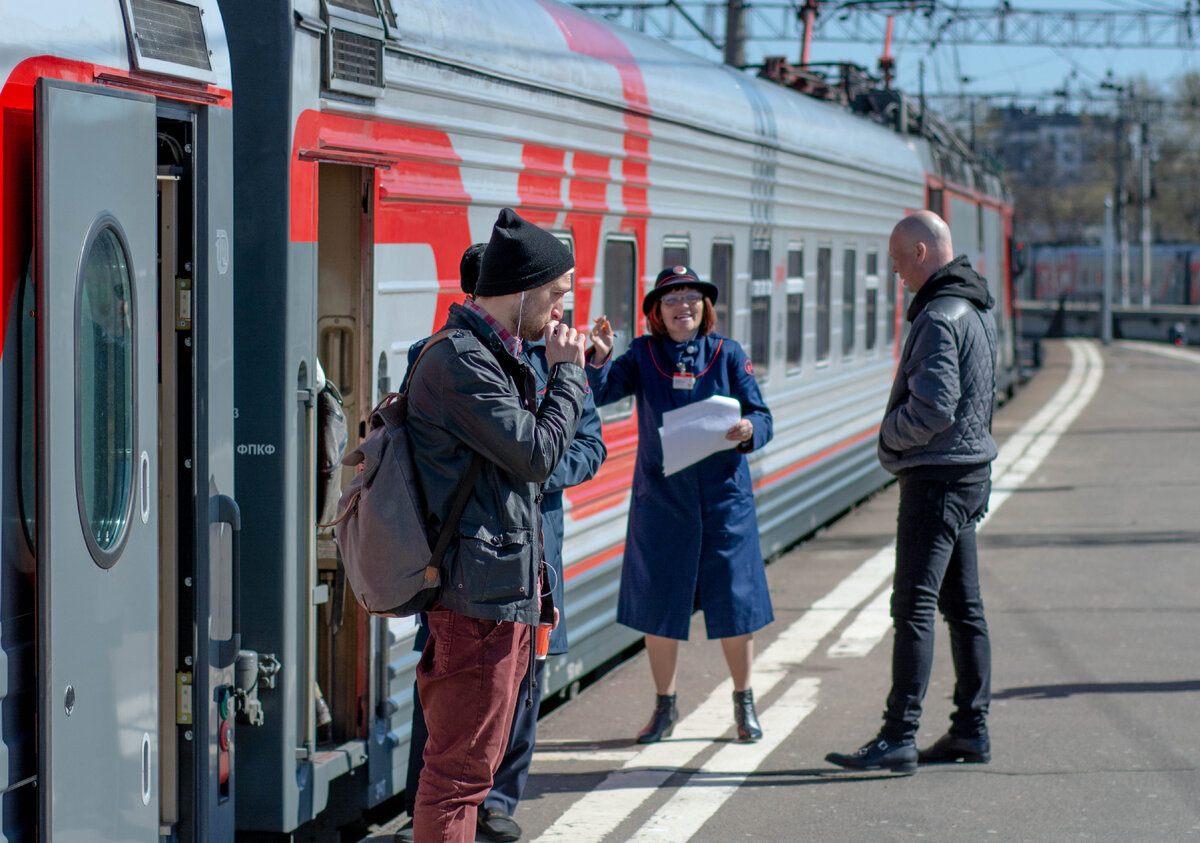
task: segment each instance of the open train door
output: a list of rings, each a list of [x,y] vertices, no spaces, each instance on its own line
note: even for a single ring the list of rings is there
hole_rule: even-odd
[[[158,841],[158,586],[157,437],[156,116],[154,99],[149,96],[41,79],[37,88],[37,267],[38,468],[37,547],[39,698],[38,728],[39,828],[42,841]]]

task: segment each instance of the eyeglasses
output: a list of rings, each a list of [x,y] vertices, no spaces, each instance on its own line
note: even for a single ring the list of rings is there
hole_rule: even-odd
[[[703,294],[693,292],[691,293],[664,295],[661,300],[663,304],[669,307],[676,307],[683,303],[690,305],[694,305],[703,299]]]

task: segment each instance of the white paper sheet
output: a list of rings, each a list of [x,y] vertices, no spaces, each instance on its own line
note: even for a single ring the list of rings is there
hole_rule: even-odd
[[[742,417],[739,400],[725,396],[713,397],[663,413],[663,426],[659,428],[664,460],[664,475],[670,475],[716,452],[736,447],[739,443],[725,438],[725,433]]]

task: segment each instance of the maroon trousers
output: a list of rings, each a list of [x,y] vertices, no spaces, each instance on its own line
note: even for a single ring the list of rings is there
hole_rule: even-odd
[[[476,619],[440,607],[428,613],[429,637],[417,669],[417,688],[429,733],[415,806],[414,835],[416,843],[470,843],[475,840],[477,809],[489,792],[505,748],[522,681],[529,667],[530,627],[524,624]]]

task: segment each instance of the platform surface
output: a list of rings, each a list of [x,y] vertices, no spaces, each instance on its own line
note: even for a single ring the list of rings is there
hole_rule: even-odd
[[[527,841],[586,843],[590,841],[1168,841],[1200,837],[1200,353],[1160,345],[1064,341],[1046,343],[1043,369],[995,416],[994,431],[1003,451],[994,468],[991,511],[979,534],[983,594],[993,643],[992,763],[927,766],[910,776],[846,772],[823,761],[827,751],[851,752],[876,734],[889,685],[891,634],[887,609],[898,494],[893,485],[767,567],[776,621],[756,636],[755,690],[766,735],[757,745],[732,742],[731,688],[718,643],[705,640],[701,615],[681,649],[678,694],[682,718],[671,740],[642,748],[631,740],[649,717],[655,695],[643,653],[543,718],[528,790],[515,815]],[[948,638],[939,620],[936,660],[918,743],[926,746],[946,730],[953,684]]]

